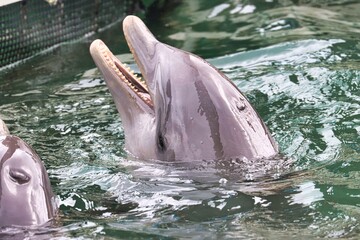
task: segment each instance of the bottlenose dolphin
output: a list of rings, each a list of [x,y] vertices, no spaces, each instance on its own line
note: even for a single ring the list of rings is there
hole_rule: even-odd
[[[39,157],[32,148],[19,138],[10,134],[4,122],[0,118],[0,227],[21,226],[28,226],[43,225],[48,223],[56,216],[57,208],[46,169]]]
[[[159,42],[140,19],[134,16],[127,16],[123,22],[123,29],[126,40],[143,77],[145,82],[140,79],[125,65],[116,58],[101,40],[95,40],[89,48],[94,61],[101,72],[111,93],[121,118],[125,134],[125,148],[136,157],[143,159],[171,160],[190,160],[247,159],[271,158],[278,154],[278,147],[261,118],[246,98],[235,85],[222,73],[203,59],[195,55]]]

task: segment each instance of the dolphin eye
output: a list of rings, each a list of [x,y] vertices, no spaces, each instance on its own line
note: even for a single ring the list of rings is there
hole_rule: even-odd
[[[241,111],[245,110],[246,106],[243,102],[236,102],[236,106],[239,111]]]
[[[30,178],[30,176],[26,173],[20,170],[14,169],[15,170],[10,170],[9,175],[10,175],[10,179],[15,182],[19,184],[24,184],[28,182],[29,182]]]

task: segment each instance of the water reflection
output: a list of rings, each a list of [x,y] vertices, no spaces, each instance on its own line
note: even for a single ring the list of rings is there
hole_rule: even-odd
[[[291,203],[289,204],[302,204],[306,206],[309,206],[315,202],[319,201],[324,200],[322,192],[317,188],[313,182],[305,182],[298,186],[299,192],[300,193],[293,194],[291,197]]]

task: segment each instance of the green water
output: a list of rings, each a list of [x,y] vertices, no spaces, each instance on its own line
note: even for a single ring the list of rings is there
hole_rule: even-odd
[[[197,54],[207,59],[232,79],[251,101],[270,129],[284,154],[295,161],[291,171],[256,182],[242,182],[217,172],[212,167],[188,170],[182,166],[136,160],[127,155],[122,126],[111,97],[88,52],[89,44],[96,38],[101,38],[123,61],[134,64],[118,24],[103,32],[75,43],[63,45],[24,63],[0,72],[0,115],[8,124],[11,132],[28,141],[45,161],[60,208],[60,219],[54,228],[29,232],[29,236],[40,233],[45,239],[52,237],[75,239],[176,239],[181,238],[204,239],[267,239],[360,238],[360,20],[359,16],[360,4],[355,1],[294,1],[288,0],[210,1],[188,0],[157,16],[152,14],[145,21],[154,34],[162,41]]]

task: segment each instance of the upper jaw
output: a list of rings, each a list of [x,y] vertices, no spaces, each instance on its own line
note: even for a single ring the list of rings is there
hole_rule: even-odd
[[[150,94],[155,92],[155,80],[157,76],[154,75],[154,72],[159,63],[159,59],[158,59],[161,54],[163,49],[159,49],[162,45],[154,36],[140,18],[130,15],[123,20],[123,29],[124,35],[130,50],[132,53],[136,62],[149,89]]]

